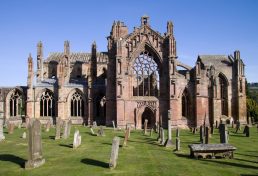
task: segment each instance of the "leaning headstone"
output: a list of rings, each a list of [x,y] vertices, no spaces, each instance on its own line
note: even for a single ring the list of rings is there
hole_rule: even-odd
[[[105,136],[103,125],[102,127],[101,125],[98,131],[97,136]]]
[[[160,144],[163,145],[164,145],[165,141],[164,129],[162,127],[160,128],[161,132],[161,139]]]
[[[206,128],[205,132],[206,130],[205,140],[205,144],[209,144],[209,141],[210,131],[209,127],[204,127]]]
[[[123,146],[126,146],[127,144],[128,139],[129,135],[129,128],[127,128],[125,134],[124,141],[123,142]]]
[[[148,121],[149,120],[145,119],[144,124],[144,135],[148,134],[147,133],[147,127]]]
[[[113,120],[112,119],[113,129],[114,131],[116,129],[115,125],[115,121]]]
[[[8,123],[8,134],[13,134],[14,128],[15,128],[15,124],[13,123]]]
[[[4,140],[5,138],[3,131],[3,124],[4,122],[2,118],[0,118],[0,141]]]
[[[55,137],[55,140],[60,139],[61,133],[61,122],[62,124],[61,120],[62,122],[61,118],[57,118],[56,121]]]
[[[176,138],[176,151],[179,151],[180,149],[180,138]]]
[[[73,147],[74,149],[80,146],[81,144],[81,136],[78,129],[76,129],[74,134]]]
[[[41,125],[39,120],[37,119],[31,122],[30,123],[28,127],[28,141],[29,157],[28,161],[25,164],[25,169],[34,168],[38,167],[44,164],[45,162],[45,160],[42,155],[42,151],[41,134]]]
[[[243,134],[247,135],[246,136],[246,137],[250,137],[250,129],[248,125],[246,125],[244,129]]]
[[[46,126],[45,132],[49,132],[51,126],[51,122],[52,121],[48,120]]]
[[[114,169],[116,167],[117,163],[118,155],[119,151],[119,147],[120,139],[119,137],[114,137],[112,143],[112,148],[110,158],[109,164],[109,168]]]
[[[204,143],[204,139],[203,141],[204,135],[204,130],[202,124],[200,127],[200,142],[203,143]]]
[[[22,138],[25,139],[26,139],[26,132],[23,132]]]
[[[226,125],[224,124],[220,124],[220,143],[228,143],[228,133],[226,129]]]

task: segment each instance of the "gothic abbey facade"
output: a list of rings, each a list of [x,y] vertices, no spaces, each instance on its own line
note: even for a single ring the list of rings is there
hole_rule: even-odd
[[[246,123],[246,104],[244,64],[240,57],[240,52],[235,50],[234,55],[199,55],[194,68],[181,62],[176,51],[176,42],[171,21],[167,22],[167,32],[163,35],[151,28],[148,16],[142,16],[140,27],[135,27],[133,32],[129,33],[126,25],[119,21],[113,23],[111,31],[108,37],[108,52],[98,52],[96,43],[94,42],[90,53],[75,53],[70,51],[70,42],[65,40],[63,52],[50,53],[45,59],[43,55],[43,45],[40,41],[37,45],[37,71],[33,70],[33,59],[31,54],[28,59],[28,71],[27,86],[23,87],[5,88],[0,88],[0,113],[6,120],[19,119],[23,117],[38,118],[42,121],[59,117],[63,119],[71,119],[74,124],[90,124],[94,121],[103,125],[111,125],[114,119],[118,127],[124,127],[128,123],[132,124],[141,129],[144,119],[148,119],[148,125],[153,126],[157,121],[166,126],[169,113],[173,126],[185,127],[189,126],[193,127],[199,126],[206,120],[212,125],[223,116],[232,117],[236,120]]]

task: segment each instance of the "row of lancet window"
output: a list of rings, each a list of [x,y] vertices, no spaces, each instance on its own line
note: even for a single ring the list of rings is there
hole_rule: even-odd
[[[22,96],[20,92],[16,91],[15,91],[11,94],[10,101],[10,116],[18,116],[22,114],[22,110],[23,106]]]

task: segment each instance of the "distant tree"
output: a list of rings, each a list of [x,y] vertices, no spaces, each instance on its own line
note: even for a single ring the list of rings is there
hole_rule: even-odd
[[[257,89],[256,90],[252,90],[251,92],[250,87],[250,86],[255,87],[256,87],[255,85],[257,84],[253,83],[247,83],[247,80],[246,82],[246,91],[247,99],[246,103],[247,109],[247,116],[250,117],[254,117],[254,119],[257,123],[258,119],[258,92],[256,91]]]

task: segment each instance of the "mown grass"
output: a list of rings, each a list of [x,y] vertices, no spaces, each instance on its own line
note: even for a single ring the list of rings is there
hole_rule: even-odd
[[[46,176],[55,175],[69,175],[73,176],[82,175],[149,175],[174,175],[183,176],[192,175],[205,176],[248,175],[258,175],[258,134],[255,127],[251,128],[251,136],[248,138],[241,134],[234,134],[231,128],[230,143],[237,147],[234,157],[234,159],[202,159],[198,160],[189,158],[189,151],[188,144],[199,143],[199,134],[193,134],[186,130],[180,130],[181,151],[175,152],[175,147],[171,148],[165,148],[161,146],[156,142],[157,134],[153,132],[153,136],[143,135],[141,131],[132,131],[131,136],[126,147],[120,147],[119,153],[118,164],[115,169],[111,170],[108,167],[109,158],[111,149],[112,138],[115,136],[120,136],[120,145],[123,141],[124,131],[114,131],[110,128],[105,129],[106,137],[91,136],[89,127],[73,126],[70,138],[66,140],[54,140],[55,129],[51,129],[49,133],[42,130],[43,154],[46,161],[44,165],[38,168],[29,170],[24,170],[24,163],[27,159],[27,140],[21,138],[22,134],[26,129],[15,129],[14,134],[7,134],[5,129],[6,140],[0,143],[0,176],[27,175],[42,175]],[[75,128],[79,129],[82,136],[82,145],[76,149],[71,148]],[[214,134],[211,139],[211,143],[218,143],[219,139],[218,130],[216,129]],[[173,128],[173,141],[175,144],[175,131]]]

